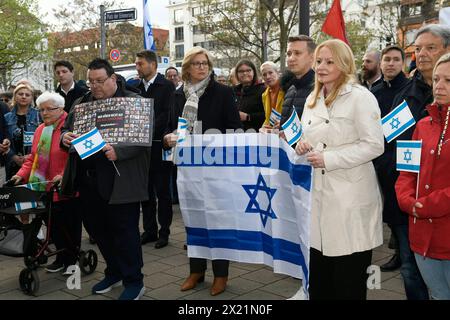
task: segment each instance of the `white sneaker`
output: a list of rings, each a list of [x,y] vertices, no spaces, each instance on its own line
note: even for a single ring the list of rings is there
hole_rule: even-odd
[[[299,290],[290,298],[286,299],[289,300],[308,300],[307,295],[305,294],[303,286],[301,286]]]

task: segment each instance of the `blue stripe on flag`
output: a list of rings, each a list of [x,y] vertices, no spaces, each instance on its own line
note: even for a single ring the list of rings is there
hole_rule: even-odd
[[[397,148],[418,148],[420,149],[422,145],[422,143],[420,142],[410,141],[412,142],[404,141],[397,141]]]
[[[91,155],[97,152],[101,149],[106,145],[105,141],[101,141],[103,142],[99,145],[80,155],[80,157],[82,160]]]
[[[406,108],[404,107],[408,107],[407,103],[404,99],[403,103],[402,103],[398,106],[386,116],[382,119],[382,124],[383,124],[390,120],[404,109]]]
[[[292,139],[288,141],[288,144],[291,146],[295,143],[300,139],[303,132],[302,128]]]
[[[290,125],[295,119],[297,115],[297,114],[295,110],[296,109],[294,109],[289,118],[282,126],[283,131],[284,130],[290,126]]]
[[[187,235],[187,244],[211,248],[219,248],[263,252],[271,256],[275,260],[279,260],[288,262],[300,266],[305,274],[305,278],[308,279],[308,269],[306,266],[305,259],[303,255],[299,244],[282,239],[273,238],[263,232],[243,230],[217,229],[211,230],[203,228],[198,228],[186,227]]]
[[[75,144],[79,143],[79,142],[84,140],[94,135],[98,132],[98,129],[96,128],[91,131],[92,132],[86,133],[86,134],[79,137],[73,140],[72,141],[72,145]]]
[[[421,166],[417,165],[401,164],[397,163],[396,167],[398,171],[402,170],[403,171],[407,171],[418,172],[420,171],[420,167]]]
[[[412,118],[402,126],[386,138],[386,139],[388,143],[390,142],[405,131],[410,127],[414,125],[415,123],[415,122],[414,118]]]
[[[291,179],[294,185],[298,185],[309,191],[311,190],[311,177],[312,167],[308,165],[294,164],[289,160],[286,151],[280,148],[255,146],[223,146],[215,148],[202,146],[192,146],[188,147],[180,146],[177,152],[177,160],[180,161],[176,166],[185,167],[198,167],[202,166],[209,167],[261,167],[281,170],[289,173]],[[212,163],[206,162],[203,155],[206,148],[210,151],[217,149],[221,150],[222,154],[222,159],[217,159],[219,163]],[[278,156],[278,161],[273,161],[269,160],[267,164],[260,161],[270,159],[274,156]],[[190,152],[190,159],[185,159],[183,157],[187,150]],[[264,159],[259,158],[259,155],[264,154]],[[214,156],[215,151],[209,153]],[[185,164],[185,160],[190,162]]]

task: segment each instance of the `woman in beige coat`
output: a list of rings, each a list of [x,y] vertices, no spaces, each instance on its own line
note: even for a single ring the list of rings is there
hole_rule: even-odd
[[[309,290],[311,299],[366,299],[367,288],[366,283],[368,277],[367,268],[371,263],[372,249],[382,244],[382,201],[375,172],[371,160],[382,154],[384,147],[379,108],[375,97],[366,89],[356,83],[354,57],[350,48],[342,41],[334,39],[324,42],[315,49],[315,87],[306,102],[302,120],[304,131],[304,138],[296,145],[296,152],[301,155],[306,154],[308,160],[314,168],[314,181],[311,229],[310,273]]]

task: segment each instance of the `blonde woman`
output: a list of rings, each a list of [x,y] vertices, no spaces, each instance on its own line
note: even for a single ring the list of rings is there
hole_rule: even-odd
[[[186,53],[182,65],[182,78],[184,82],[183,86],[174,92],[172,109],[169,118],[168,128],[163,138],[164,148],[170,148],[176,146],[177,135],[171,132],[177,129],[178,117],[182,117],[188,120],[188,129],[191,133],[203,133],[210,129],[216,129],[224,133],[228,129],[236,129],[241,128],[238,111],[234,102],[232,89],[214,80],[213,67],[211,56],[207,50],[199,47],[194,47]],[[190,274],[179,290],[186,291],[195,288],[197,284],[204,281],[208,260],[199,258],[190,258]],[[212,260],[214,279],[210,292],[212,296],[222,293],[226,288],[228,278],[229,260]],[[187,229],[189,245],[189,230]],[[201,132],[199,130],[201,122]]]
[[[382,244],[382,202],[375,172],[371,160],[382,154],[384,147],[379,108],[375,97],[365,88],[357,84],[354,74],[356,70],[352,51],[344,42],[334,39],[323,42],[315,49],[315,88],[307,99],[302,119],[304,130],[304,139],[296,145],[296,152],[301,155],[306,154],[307,159],[314,168],[314,183],[311,219],[310,283],[309,290],[311,299],[350,299],[361,300],[366,299],[367,287],[367,268],[371,263],[372,249]]]

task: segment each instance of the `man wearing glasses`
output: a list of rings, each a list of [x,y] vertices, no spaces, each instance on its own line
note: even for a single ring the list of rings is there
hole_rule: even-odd
[[[111,145],[107,144],[101,151],[82,161],[71,145],[72,140],[78,136],[72,132],[74,119],[74,109],[73,107],[64,126],[61,141],[62,146],[70,149],[69,160],[67,164],[63,179],[62,190],[64,194],[73,194],[78,191],[84,208],[83,215],[87,230],[95,239],[106,263],[105,278],[93,286],[92,294],[102,294],[108,292],[114,287],[122,285],[125,287],[119,299],[124,300],[137,300],[144,294],[143,276],[141,269],[143,265],[139,229],[139,216],[140,202],[148,200],[148,176],[150,160],[150,148],[138,146]],[[91,91],[75,102],[74,105],[81,103],[117,97],[139,97],[136,93],[126,90],[122,82],[118,81],[111,65],[106,60],[97,58],[89,64],[87,73],[88,85]],[[120,175],[115,170],[112,161],[114,161]]]

